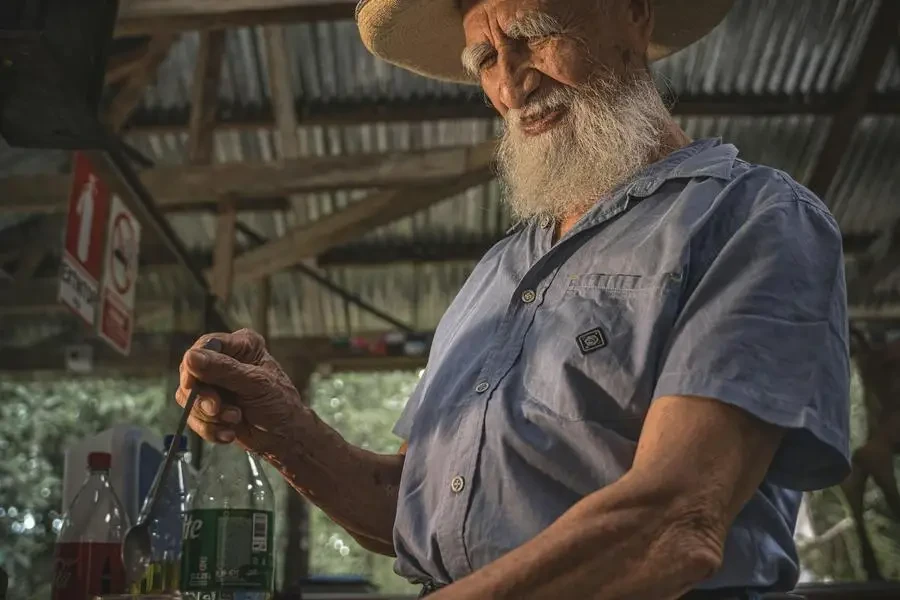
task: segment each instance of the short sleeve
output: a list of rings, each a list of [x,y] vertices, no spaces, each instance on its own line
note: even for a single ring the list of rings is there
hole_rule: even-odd
[[[742,408],[760,419],[788,429],[768,474],[770,482],[795,490],[819,489],[837,484],[849,473],[849,395],[850,373],[846,292],[841,237],[835,221],[824,209],[794,197],[755,210],[724,240],[711,245],[719,251],[689,276],[686,295],[661,367],[654,396],[693,395],[708,397]]]

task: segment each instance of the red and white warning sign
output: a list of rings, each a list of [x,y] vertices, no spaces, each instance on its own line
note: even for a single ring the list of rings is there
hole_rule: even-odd
[[[138,221],[117,195],[113,196],[109,218],[107,237],[100,317],[98,334],[124,355],[129,353],[134,325],[135,290],[137,281],[141,228]]]
[[[65,238],[65,245],[60,272],[59,300],[70,308],[90,326],[95,324],[99,302],[98,287],[103,271],[104,242],[110,206],[110,191],[96,173],[88,158],[80,153],[75,153],[72,184],[70,192]]]

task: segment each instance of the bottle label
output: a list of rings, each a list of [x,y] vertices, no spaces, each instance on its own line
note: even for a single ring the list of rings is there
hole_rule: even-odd
[[[95,596],[125,592],[125,577],[124,568],[121,558],[121,543],[85,542],[83,543],[58,543],[55,548],[53,591],[53,600],[88,600]]]
[[[264,598],[271,592],[274,581],[273,512],[248,509],[197,509],[186,512],[183,531],[181,590],[188,592],[200,592],[199,597],[211,600],[226,598]]]

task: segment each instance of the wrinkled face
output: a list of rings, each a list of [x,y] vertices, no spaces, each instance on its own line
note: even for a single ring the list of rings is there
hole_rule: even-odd
[[[517,217],[549,216],[560,220],[582,212],[649,162],[658,148],[668,114],[647,70],[645,57],[653,24],[650,0],[461,0],[467,46],[460,58],[469,73],[479,82],[490,101],[507,123],[497,158],[508,199]]]

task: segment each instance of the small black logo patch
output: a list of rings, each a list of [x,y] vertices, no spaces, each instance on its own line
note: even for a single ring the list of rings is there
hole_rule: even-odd
[[[603,333],[599,328],[595,328],[577,336],[577,341],[580,351],[584,354],[597,350],[606,346],[607,342]]]

